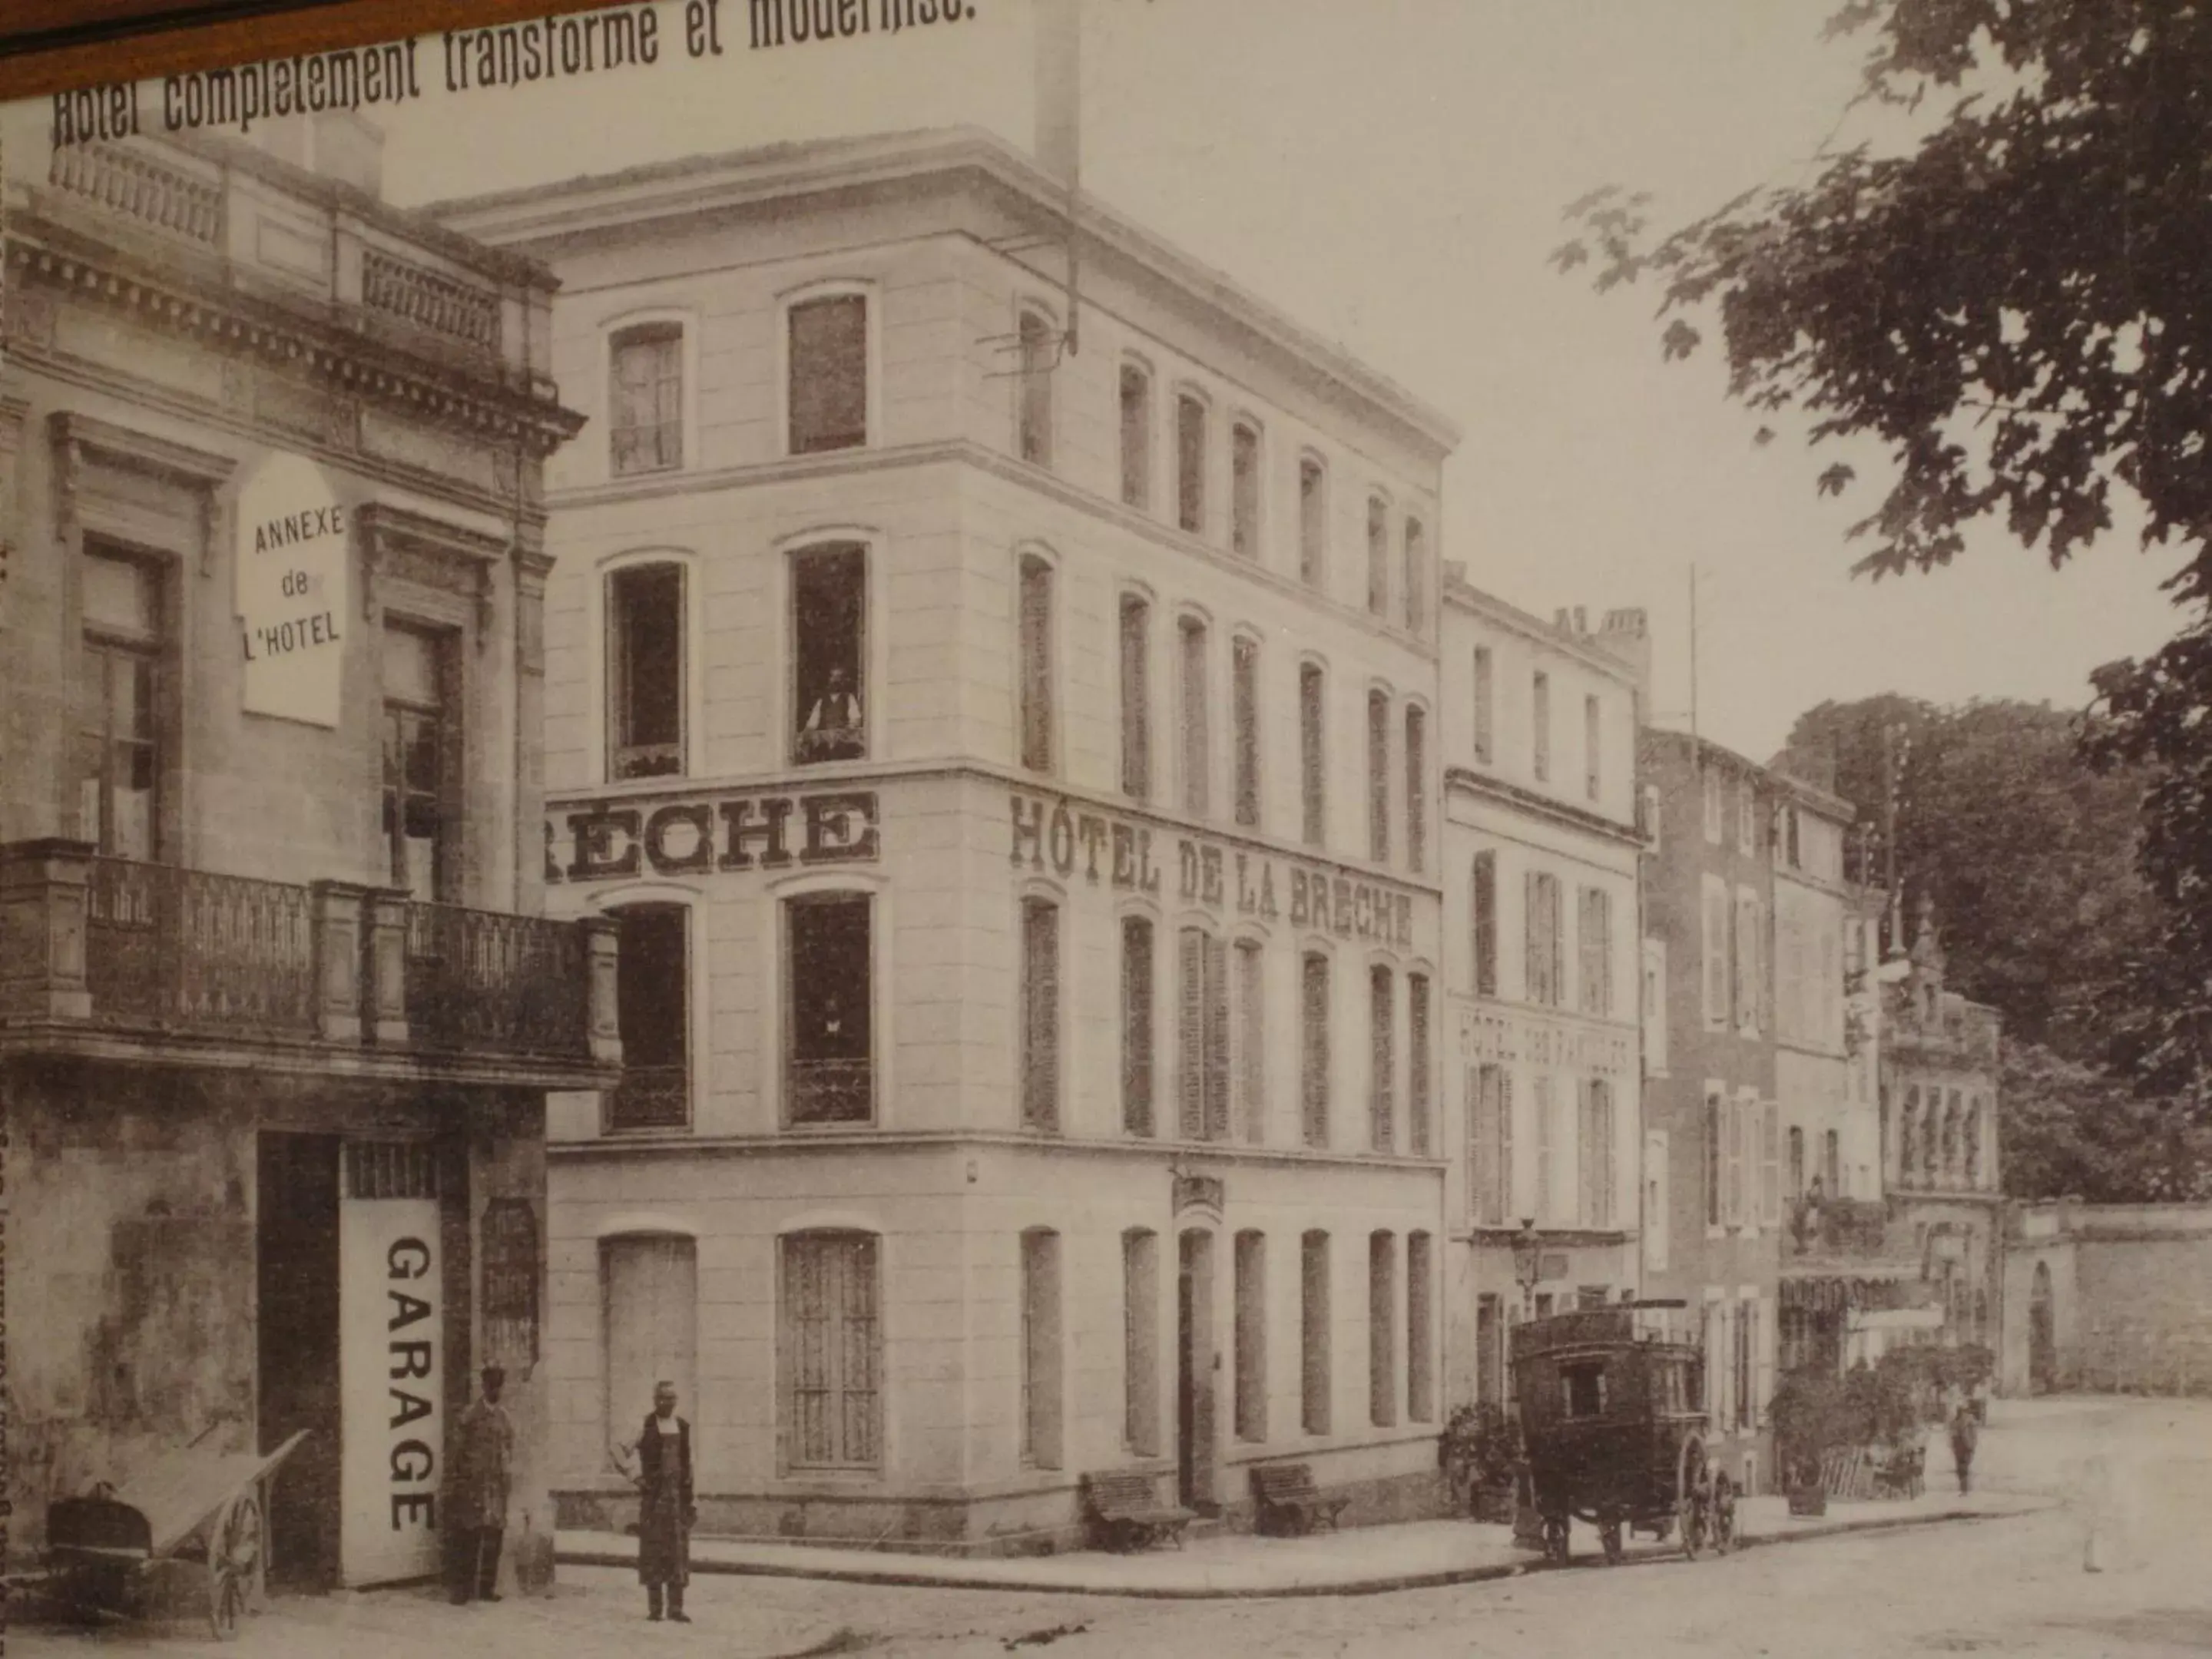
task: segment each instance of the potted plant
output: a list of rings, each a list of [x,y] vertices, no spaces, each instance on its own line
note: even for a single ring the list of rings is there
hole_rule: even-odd
[[[1502,1524],[1514,1521],[1516,1483],[1521,1460],[1518,1431],[1499,1405],[1486,1402],[1455,1408],[1439,1442],[1449,1485],[1459,1508],[1477,1521]]]
[[[1829,1450],[1851,1443],[1853,1425],[1844,1383],[1823,1367],[1802,1367],[1783,1374],[1771,1404],[1770,1413],[1791,1515],[1824,1515],[1827,1496],[1822,1479],[1823,1466]]]

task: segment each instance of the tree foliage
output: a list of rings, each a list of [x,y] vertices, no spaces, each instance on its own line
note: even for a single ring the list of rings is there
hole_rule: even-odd
[[[2200,1201],[2212,1198],[2212,1131],[2166,1103],[2142,1096],[2121,1077],[2065,1058],[2038,1045],[2007,1038],[2002,1046],[1999,1096],[2000,1165],[2006,1193],[2032,1199],[2077,1195],[2091,1202]]]
[[[1569,207],[1577,234],[1554,257],[1562,270],[1589,269],[1601,289],[1642,281],[1657,288],[1663,355],[1688,356],[1717,328],[1733,396],[1759,415],[1761,443],[1780,425],[1800,422],[1808,442],[1871,441],[1889,461],[1887,489],[1850,531],[1866,547],[1853,568],[1876,577],[1948,564],[1974,524],[1994,526],[2059,564],[2111,526],[2121,493],[2140,502],[2146,542],[2179,542],[2189,556],[2167,586],[2184,617],[2178,637],[2150,658],[2101,669],[2087,753],[2100,766],[2147,781],[2140,852],[2150,890],[2164,905],[2155,940],[2128,961],[2115,1027],[2142,1077],[2162,1086],[2200,1085],[2212,1056],[2212,8],[2180,0],[1845,0],[1829,32],[1863,48],[1863,101],[1891,112],[1915,141],[1828,153],[1805,182],[1759,189],[1670,233],[1655,228],[1650,198],[1607,189]],[[1838,460],[1817,479],[1823,495],[1856,488],[1851,465]]]

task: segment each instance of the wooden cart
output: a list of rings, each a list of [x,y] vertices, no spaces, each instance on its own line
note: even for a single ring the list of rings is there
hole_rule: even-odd
[[[54,1500],[47,1510],[46,1588],[64,1605],[86,1613],[143,1613],[165,1581],[198,1577],[204,1592],[210,1628],[219,1639],[234,1638],[242,1614],[264,1602],[269,1553],[267,1486],[283,1463],[307,1436],[302,1430],[269,1453],[223,1454],[188,1447],[160,1459],[118,1488],[103,1483],[87,1496]]]
[[[1735,1501],[1729,1478],[1708,1468],[1705,1414],[1694,1406],[1701,1396],[1702,1348],[1692,1339],[1680,1303],[1646,1302],[1597,1308],[1521,1322],[1511,1332],[1511,1358],[1529,1476],[1548,1558],[1563,1565],[1568,1559],[1570,1521],[1578,1518],[1597,1528],[1607,1562],[1622,1559],[1625,1531],[1644,1531],[1663,1541],[1677,1528],[1686,1553],[1693,1559],[1705,1546],[1724,1552],[1734,1540]]]

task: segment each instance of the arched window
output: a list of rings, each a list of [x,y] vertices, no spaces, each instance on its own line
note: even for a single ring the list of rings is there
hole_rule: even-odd
[[[1060,1235],[1048,1228],[1032,1228],[1021,1233],[1022,1390],[1022,1462],[1031,1468],[1059,1468],[1062,1462],[1063,1349]]]
[[[678,903],[643,902],[611,908],[608,913],[618,922],[617,988],[618,1028],[624,1048],[621,1082],[607,1097],[609,1130],[683,1127],[690,1122],[689,907]]]
[[[867,549],[854,543],[835,543],[799,550],[789,556],[792,757],[799,765],[866,758],[868,750],[866,664]]]
[[[882,1462],[881,1332],[878,1237],[872,1233],[839,1229],[785,1234],[780,1244],[779,1437],[788,1469],[874,1469]]]
[[[866,892],[830,891],[798,894],[784,900],[785,1020],[784,1093],[786,1121],[793,1127],[867,1122],[874,1117],[873,1013],[873,898]]]
[[[612,472],[617,477],[675,469],[683,465],[683,328],[679,323],[655,321],[623,328],[610,337],[610,431]]]
[[[836,293],[804,299],[790,306],[786,314],[787,446],[790,454],[800,455],[861,447],[868,442],[868,403],[867,299],[858,293]]]
[[[1053,380],[1060,352],[1059,331],[1050,319],[1038,311],[1024,309],[1018,324],[1018,449],[1021,459],[1033,465],[1049,468],[1053,457]]]
[[[612,781],[685,773],[686,637],[686,573],[683,564],[671,561],[625,565],[609,572],[605,577],[607,775]]]
[[[1054,765],[1054,724],[1053,641],[1054,569],[1048,561],[1035,554],[1025,554],[1018,565],[1019,762],[1026,770],[1049,773]]]
[[[685,1235],[652,1233],[605,1237],[599,1243],[605,1396],[603,1402],[607,1444],[620,1445],[634,1442],[649,1410],[656,1382],[668,1381],[696,1413],[697,1277],[696,1241]]]

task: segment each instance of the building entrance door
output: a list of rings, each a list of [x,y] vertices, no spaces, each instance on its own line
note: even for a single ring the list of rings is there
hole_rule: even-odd
[[[1177,1400],[1178,1496],[1184,1505],[1206,1514],[1218,1509],[1215,1387],[1217,1358],[1213,1337],[1213,1240],[1211,1232],[1191,1229],[1180,1235],[1178,1285]]]
[[[2037,1262],[2033,1279],[2029,1311],[2029,1392],[2038,1395],[2051,1392],[2057,1384],[2057,1363],[2052,1281],[2047,1263]]]
[[[337,1583],[339,1554],[341,1440],[338,1271],[339,1140],[332,1136],[266,1133],[258,1137],[257,1189],[258,1327],[258,1438],[264,1453],[301,1429],[309,1435],[270,1486],[266,1537],[272,1541],[269,1573],[273,1583],[296,1589],[324,1591]]]

